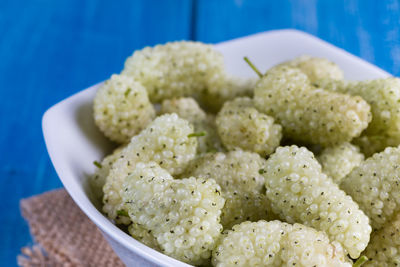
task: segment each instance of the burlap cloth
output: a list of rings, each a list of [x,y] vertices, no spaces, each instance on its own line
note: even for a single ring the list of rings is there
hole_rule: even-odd
[[[76,205],[64,189],[60,189],[22,200],[20,204],[22,214],[29,224],[31,233],[37,244],[32,247],[26,247],[22,248],[22,254],[18,256],[17,261],[20,266],[109,266],[114,266],[118,267],[124,265],[108,244],[98,229]]]

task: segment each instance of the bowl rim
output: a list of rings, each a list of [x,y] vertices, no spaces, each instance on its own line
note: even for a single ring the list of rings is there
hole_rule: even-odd
[[[52,138],[48,131],[50,118],[56,110],[68,103],[72,103],[85,94],[93,93],[103,82],[100,82],[68,97],[55,104],[46,110],[42,118],[42,130],[46,147],[52,163],[59,178],[70,196],[83,212],[90,220],[100,228],[102,232],[111,237],[118,242],[124,247],[151,262],[161,266],[192,266],[164,254],[149,247],[136,240],[124,232],[110,221],[96,208],[75,178],[71,177],[65,177],[62,173],[62,165],[56,152],[51,143]],[[268,35],[282,34],[299,35],[310,38],[330,47],[340,51],[348,56],[353,60],[368,66],[370,68],[383,77],[392,75],[378,67],[330,43],[308,33],[294,29],[281,29],[277,30],[266,31],[237,38],[215,44],[216,48],[227,43],[234,43],[243,41],[252,38]]]
[[[130,236],[115,225],[103,214],[97,209],[75,178],[66,176],[61,173],[63,168],[56,151],[51,144],[50,146],[52,138],[47,130],[53,112],[64,106],[66,104],[74,102],[75,99],[79,99],[82,95],[91,93],[99,87],[104,82],[100,82],[88,88],[76,93],[52,106],[45,112],[42,118],[42,129],[47,150],[56,172],[64,187],[73,200],[83,212],[102,232],[111,237],[124,247],[151,262],[160,266],[192,266],[166,255],[143,244]]]

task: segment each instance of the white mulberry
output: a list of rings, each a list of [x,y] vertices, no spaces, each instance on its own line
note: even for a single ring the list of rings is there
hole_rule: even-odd
[[[371,157],[373,154],[381,152],[387,147],[395,147],[399,145],[399,139],[396,137],[391,137],[386,134],[376,135],[372,135],[362,134],[361,136],[356,138],[352,140],[352,144],[353,143],[358,146],[363,154],[367,157]]]
[[[209,152],[221,152],[225,151],[225,148],[224,148],[219,136],[217,132],[216,121],[215,116],[211,114],[207,114],[207,116],[205,120],[194,123],[194,125],[196,132],[202,133],[203,132],[207,134],[202,138],[198,138],[198,151],[201,155],[202,154]]]
[[[254,107],[252,99],[245,97],[241,97],[225,103],[220,111],[217,115],[216,120],[217,130],[222,141],[222,142],[228,150],[238,148],[259,153],[262,157],[271,154],[279,144],[282,137],[282,127],[279,125],[274,123],[274,119],[268,115],[258,112]]]
[[[364,266],[367,267],[392,267],[399,266],[400,264],[400,212],[391,221],[386,223],[379,231],[373,233],[371,237],[371,241],[363,254],[367,256],[369,260]]]
[[[105,157],[104,158],[99,166],[95,166],[97,167],[94,174],[91,177],[89,181],[90,187],[94,196],[96,200],[100,200],[100,203],[103,196],[103,187],[105,183],[110,170],[113,164],[120,156],[121,152],[125,147],[125,145],[122,145],[114,150],[113,152]]]
[[[223,149],[220,139],[217,133],[215,124],[215,120],[214,116],[210,114],[206,114],[199,106],[196,101],[192,98],[188,97],[189,98],[181,98],[167,99],[162,102],[160,113],[162,114],[171,113],[176,113],[180,117],[187,120],[193,124],[196,133],[205,133],[205,136],[201,136],[197,139],[198,141],[198,151],[200,154],[212,151],[222,151]]]
[[[186,176],[193,176],[206,179],[215,179],[217,183],[221,186],[222,190],[227,191],[254,192],[259,193],[263,191],[265,181],[263,175],[259,174],[264,171],[266,160],[262,158],[256,153],[245,151],[239,149],[225,153],[220,152],[216,153],[209,153],[198,157],[189,164],[183,175]]]
[[[261,174],[264,170],[266,161],[256,153],[239,150],[227,152],[226,154],[222,153],[206,154],[193,160],[189,165],[184,174],[186,176],[193,176],[205,179],[215,179],[222,189],[223,196],[226,200],[222,213],[221,221],[225,229],[229,229],[236,224],[247,220],[256,221],[260,219],[272,219],[277,217],[272,212],[269,202],[264,193],[264,178]]]
[[[130,220],[125,217],[118,216],[117,212],[122,209],[121,193],[123,180],[135,169],[136,162],[146,162],[155,161],[173,175],[181,174],[188,163],[195,157],[197,148],[197,139],[188,136],[193,133],[193,127],[185,120],[180,118],[175,114],[167,114],[157,118],[145,129],[138,135],[133,137],[131,141],[126,148],[122,151],[119,159],[115,161],[106,180],[106,182],[103,188],[104,193],[103,202],[104,203],[103,210],[109,217],[119,223],[129,224]]]
[[[132,221],[151,231],[160,246],[162,252],[184,262],[197,265],[207,262],[210,257],[222,230],[222,226],[219,222],[224,200],[221,196],[220,187],[213,179],[197,179],[193,177],[175,181],[168,172],[155,163],[138,163],[130,176],[125,179],[123,198],[124,202]]]
[[[374,229],[379,229],[397,213],[400,209],[400,158],[400,147],[395,148],[389,147],[382,152],[377,153],[363,162],[357,167],[347,176],[341,182],[340,187],[356,201],[371,220],[371,224]]]
[[[189,96],[207,89],[209,84],[223,77],[224,67],[223,55],[214,50],[212,46],[198,42],[184,41],[168,43],[164,45],[158,45],[154,47],[147,47],[141,50],[135,51],[132,56],[127,59],[125,63],[125,68],[121,73],[132,77],[141,83],[148,91],[149,97],[152,102],[160,102],[165,99],[176,97]]]
[[[225,229],[231,229],[235,225],[239,224],[245,221],[250,221],[254,222],[262,219],[267,221],[277,219],[279,218],[272,212],[272,210],[270,202],[264,193],[246,192],[242,192],[238,190],[233,191],[226,190],[222,190],[222,195],[225,200],[225,204],[222,210],[221,219],[221,223]]]
[[[266,194],[271,203],[273,211],[277,214],[284,220],[290,223],[298,222],[314,228],[318,230],[325,231],[332,241],[339,241],[348,252],[352,258],[357,258],[366,247],[369,241],[371,230],[368,217],[361,211],[356,203],[347,195],[328,177],[321,171],[321,167],[315,158],[313,154],[304,147],[291,146],[289,147],[279,147],[274,154],[271,155],[267,162],[264,174],[266,181]]]
[[[297,141],[301,141],[313,144],[320,144],[326,146],[331,146],[340,143],[349,141],[353,138],[360,135],[363,130],[367,127],[371,119],[370,107],[360,96],[351,96],[319,89],[312,87],[306,75],[296,68],[284,67],[275,67],[267,72],[259,81],[255,88],[254,95],[254,101],[257,108],[261,111],[275,118],[277,122],[283,126],[283,135]]]
[[[376,152],[381,152],[386,146],[396,146],[400,144],[400,79],[391,77],[384,79],[379,79],[367,81],[357,81],[352,82],[346,81],[336,81],[327,79],[323,79],[317,82],[317,86],[321,87],[325,89],[353,95],[360,96],[371,105],[372,116],[372,120],[363,134],[363,136],[367,136],[369,143],[376,149],[371,152],[371,146],[364,145],[366,140],[356,141],[356,143],[360,145],[361,148],[365,147],[367,152],[367,156],[369,156]]]
[[[132,136],[137,134],[153,120],[155,116],[155,111],[153,106],[149,101],[146,89],[131,77],[120,75],[112,75],[111,78],[101,85],[96,94],[94,101],[94,115],[95,123],[104,134],[113,141],[120,143],[128,143]]]
[[[199,107],[198,103],[194,99],[190,97],[185,97],[187,98],[181,97],[183,98],[178,98],[166,99],[162,102],[161,107],[160,114],[171,113],[176,113],[180,117],[192,123],[192,124],[197,121],[201,121],[206,119],[207,114]]]
[[[262,220],[257,222],[244,222],[239,225],[234,226],[233,229],[224,233],[217,247],[213,253],[212,264],[217,267],[242,266],[274,266],[278,267],[285,266],[300,266],[308,267],[312,266],[327,267],[337,267],[341,266],[351,267],[352,265],[348,258],[346,257],[340,244],[336,242],[330,243],[329,239],[326,234],[309,227],[299,224],[292,225],[278,221],[273,221],[267,222]]]
[[[281,64],[278,66],[287,66],[291,67],[298,68],[307,75],[311,83],[322,79],[343,80],[344,76],[343,72],[338,65],[331,61],[325,58],[312,57],[308,55],[304,55],[299,57]]]
[[[346,142],[339,145],[331,147],[325,148],[317,158],[322,167],[322,171],[330,177],[332,178],[335,183],[340,184],[340,181],[364,160],[364,155],[360,151],[358,147]]]
[[[208,82],[208,87],[202,91],[193,95],[199,101],[201,105],[205,107],[209,112],[216,113],[218,112],[226,101],[232,100],[237,97],[245,97],[243,96],[252,97],[253,95],[254,87],[258,79],[252,78],[246,78],[236,77],[229,74],[225,72],[220,74],[220,75],[217,79],[213,79]]]
[[[129,234],[135,239],[145,245],[158,251],[162,251],[161,250],[156,239],[153,235],[151,230],[148,230],[144,228],[140,225],[134,222],[133,222],[129,225],[128,230]]]

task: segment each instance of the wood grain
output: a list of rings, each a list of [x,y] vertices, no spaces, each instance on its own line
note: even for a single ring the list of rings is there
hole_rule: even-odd
[[[400,1],[327,0],[312,0],[254,1],[238,0],[230,1],[218,0],[212,1],[198,0],[197,7],[196,33],[195,38],[205,42],[218,42],[262,31],[286,28],[294,28],[308,32],[369,61],[395,75],[400,75]]]
[[[35,0],[31,1],[0,1],[0,98],[2,102],[0,106],[1,121],[0,126],[0,196],[2,200],[0,204],[0,266],[15,266],[17,254],[22,246],[32,242],[26,224],[19,213],[19,199],[62,186],[50,162],[43,140],[41,129],[41,118],[46,109],[70,95],[107,78],[113,73],[121,71],[125,58],[135,50],[147,45],[151,45],[177,39],[186,39],[190,38],[192,5],[190,1],[127,1]]]

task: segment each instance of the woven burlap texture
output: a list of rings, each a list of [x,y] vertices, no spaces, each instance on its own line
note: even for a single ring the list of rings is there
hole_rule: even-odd
[[[120,267],[124,265],[106,241],[99,230],[86,216],[77,206],[64,189],[60,189],[22,200],[20,204],[22,215],[28,222],[32,236],[37,244],[32,247],[28,247],[22,248],[22,254],[18,256],[18,264],[25,267],[30,266],[106,266]]]

